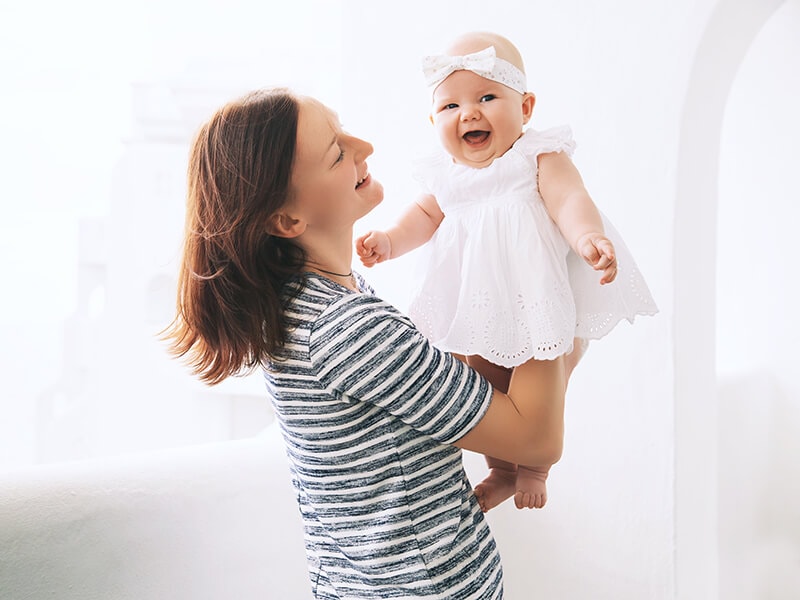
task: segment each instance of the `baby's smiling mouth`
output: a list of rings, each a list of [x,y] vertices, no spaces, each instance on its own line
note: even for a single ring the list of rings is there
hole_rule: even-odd
[[[490,134],[488,131],[477,130],[465,133],[462,137],[467,144],[472,145],[477,145],[481,144],[487,140]]]

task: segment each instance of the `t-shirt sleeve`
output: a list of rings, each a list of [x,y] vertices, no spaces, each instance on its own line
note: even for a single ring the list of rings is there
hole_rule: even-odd
[[[470,431],[483,416],[491,401],[492,387],[482,376],[459,360],[431,345],[409,319],[388,303],[368,294],[347,295],[329,307],[318,319],[310,338],[310,358],[316,369],[319,380],[334,397],[355,402],[369,402],[387,411],[411,427],[443,443],[453,443]]]

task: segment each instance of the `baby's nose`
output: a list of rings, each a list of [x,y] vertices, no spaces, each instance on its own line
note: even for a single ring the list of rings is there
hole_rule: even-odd
[[[461,115],[461,120],[464,121],[475,120],[480,118],[480,112],[477,106],[473,105],[466,106],[462,106]]]

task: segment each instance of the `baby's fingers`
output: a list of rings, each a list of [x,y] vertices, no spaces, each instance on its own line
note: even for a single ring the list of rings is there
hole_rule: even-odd
[[[595,268],[598,270],[604,269],[613,264],[614,264],[616,259],[613,245],[608,239],[602,239],[595,242],[596,251],[598,256],[594,264]]]
[[[362,257],[370,256],[374,252],[374,248],[376,244],[372,232],[361,236],[357,239],[355,245],[357,254]]]
[[[603,274],[600,280],[601,285],[609,283],[615,280],[618,272],[618,267],[616,259],[614,259],[613,262],[603,269]]]
[[[599,283],[604,284],[612,282],[616,278],[617,272],[617,262],[614,247],[611,241],[603,236],[597,236],[588,238],[581,248],[583,258],[593,269],[603,272]]]
[[[366,241],[370,234],[368,234],[358,238],[355,243],[356,252],[360,260],[364,266],[369,267],[373,266],[377,259],[372,248],[368,247]]]

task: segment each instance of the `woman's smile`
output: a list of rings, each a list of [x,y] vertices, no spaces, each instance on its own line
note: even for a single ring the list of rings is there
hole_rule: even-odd
[[[359,179],[354,189],[358,189],[368,184],[371,180],[369,173],[368,172],[360,179]]]

